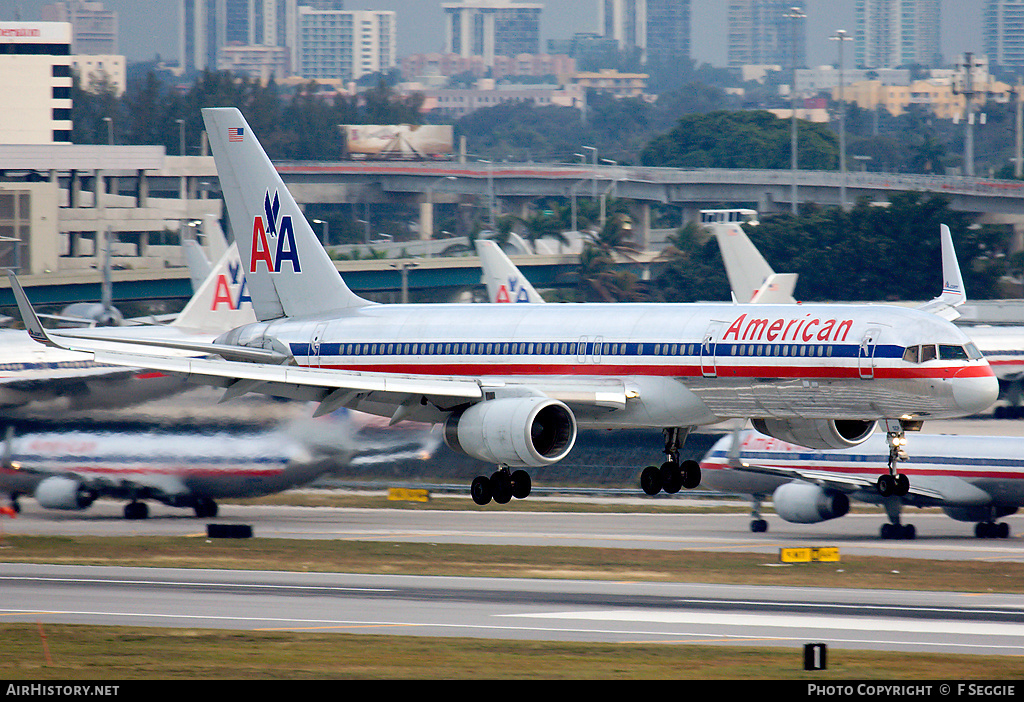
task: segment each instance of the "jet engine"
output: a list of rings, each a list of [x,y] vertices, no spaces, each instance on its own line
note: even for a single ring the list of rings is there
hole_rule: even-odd
[[[89,507],[96,498],[96,494],[91,490],[76,480],[61,476],[54,476],[45,479],[39,483],[35,491],[34,496],[41,506],[51,509],[80,510]]]
[[[815,523],[844,516],[848,513],[850,505],[847,495],[838,491],[824,489],[814,484],[802,482],[791,482],[778,486],[773,495],[773,503],[776,513],[787,522],[806,524]]]
[[[483,461],[515,467],[550,465],[564,458],[573,447],[577,433],[575,417],[566,405],[550,398],[529,396],[487,400],[451,414],[444,423],[444,439],[449,448]]]
[[[775,438],[812,449],[840,449],[855,446],[865,441],[874,432],[876,422],[867,420],[800,420],[754,419],[751,424],[759,432]]]

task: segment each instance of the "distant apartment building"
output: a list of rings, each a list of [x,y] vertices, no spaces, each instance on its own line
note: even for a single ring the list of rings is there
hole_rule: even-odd
[[[223,49],[227,47],[260,46],[293,47],[298,0],[181,0],[179,43],[183,69],[187,71],[202,70],[218,70]],[[302,5],[318,7],[325,4],[309,0]],[[289,61],[294,59],[289,50]]]
[[[727,62],[730,67],[738,68],[747,65],[777,65],[787,69],[806,66],[806,19],[793,17],[793,8],[802,9],[807,3],[795,3],[791,0],[729,0],[727,22]]]
[[[581,109],[585,106],[585,92],[581,87],[573,85],[553,86],[496,85],[492,79],[484,79],[478,82],[478,87],[470,89],[443,89],[416,89],[424,95],[423,110],[454,118],[460,118],[479,109],[511,102],[528,102],[538,107],[547,106],[573,107]]]
[[[126,88],[126,58],[122,55],[72,55],[71,60],[71,69],[78,76],[80,88],[87,91],[94,92],[109,90],[114,94],[119,96],[123,94]]]
[[[522,54],[540,54],[540,16],[544,4],[521,2],[510,0],[461,0],[463,1],[441,4],[445,17],[445,51],[465,57],[481,56],[485,65],[492,66],[497,56],[513,57]]]
[[[570,83],[585,89],[592,89],[598,92],[607,93],[616,98],[631,98],[642,97],[647,87],[648,74],[624,73],[609,69],[602,69],[595,72],[577,72],[570,77]]]
[[[72,29],[72,53],[78,55],[115,55],[119,54],[118,43],[118,15],[116,11],[105,9],[102,2],[94,2],[79,0],[70,0],[44,5],[40,8],[41,19],[46,22],[70,22]]]
[[[1024,66],[1024,0],[985,0],[982,19],[983,48],[993,66],[1010,69],[1018,69]]]
[[[404,79],[421,81],[434,77],[450,78],[462,74],[468,74],[476,78],[490,77],[498,80],[512,76],[566,76],[576,72],[576,61],[565,55],[537,54],[522,54],[513,57],[495,56],[493,66],[485,66],[483,57],[473,56],[464,58],[456,54],[429,53],[405,56],[399,62]]]
[[[0,144],[32,144],[69,143],[71,134],[72,82],[71,49],[72,30],[69,22],[0,22],[0,94],[7,96],[9,101],[16,101],[17,109],[0,110]]]
[[[308,80],[352,81],[368,74],[389,70],[397,65],[396,13],[392,11],[354,11],[320,10],[303,6],[298,8],[295,49],[296,61],[294,73]]]
[[[915,65],[936,67],[942,64],[940,45],[940,14],[941,0],[858,0],[855,5],[854,58],[856,67],[869,68],[894,68]]]
[[[690,0],[598,0],[598,27],[604,38],[614,40],[619,50],[627,52],[636,51],[643,62],[657,62],[662,63],[688,59],[690,54]]]

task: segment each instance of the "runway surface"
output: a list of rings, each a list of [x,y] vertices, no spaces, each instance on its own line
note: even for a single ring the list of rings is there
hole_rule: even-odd
[[[890,591],[730,586],[677,583],[619,583],[586,581],[283,573],[275,572],[6,565],[0,569],[1,621],[271,630],[574,641],[795,646],[814,641],[841,648],[1007,655],[1024,655],[1024,596],[941,593],[894,593]]]
[[[34,501],[25,499],[21,517],[5,520],[3,528],[12,534],[125,536],[129,535],[189,536],[205,533],[207,522],[251,524],[255,538],[333,539],[505,545],[590,546],[622,548],[777,553],[782,546],[838,546],[843,554],[958,560],[982,560],[1024,562],[1024,516],[1009,516],[1010,539],[978,539],[973,536],[973,524],[955,521],[934,510],[906,512],[904,522],[916,525],[917,538],[909,541],[880,540],[877,530],[887,519],[881,514],[855,514],[820,524],[794,525],[769,515],[770,531],[762,534],[750,533],[747,509],[737,502],[735,514],[672,514],[540,512],[511,511],[496,505],[473,511],[222,505],[217,520],[197,520],[190,510],[151,505],[151,518],[140,521],[123,520],[121,503],[100,500],[85,512],[43,511]]]

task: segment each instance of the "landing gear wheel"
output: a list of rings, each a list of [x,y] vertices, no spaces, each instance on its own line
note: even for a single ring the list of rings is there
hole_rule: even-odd
[[[880,538],[887,540],[912,540],[916,538],[916,528],[909,524],[905,525],[888,523],[882,525],[880,532]]]
[[[652,496],[657,495],[662,489],[663,482],[660,470],[655,466],[649,466],[642,471],[640,479],[641,487],[645,494]]]
[[[701,472],[699,464],[693,460],[686,460],[681,464],[682,478],[682,487],[689,490],[698,487],[701,481]]]
[[[883,497],[887,497],[891,496],[895,493],[896,485],[895,478],[889,474],[881,474],[876,481],[876,488],[879,494]]]
[[[131,520],[142,520],[148,518],[148,507],[147,503],[134,501],[127,504],[124,508],[124,518]]]
[[[513,487],[512,480],[507,471],[500,470],[493,473],[490,479],[492,494],[492,498],[499,504],[506,504],[513,498]]]
[[[750,531],[754,533],[764,533],[768,531],[768,524],[766,520],[760,519],[756,519],[751,521],[750,526]]]
[[[663,489],[666,493],[673,494],[677,493],[683,487],[683,478],[679,464],[674,461],[667,461],[661,465],[660,471],[663,483]]]
[[[901,473],[896,475],[894,481],[894,494],[898,496],[904,496],[909,493],[910,483],[908,476]]]
[[[532,481],[529,474],[523,470],[516,470],[511,474],[512,490],[512,496],[517,499],[524,499],[529,496],[532,489]]]
[[[473,501],[478,505],[483,506],[488,504],[492,498],[492,491],[490,481],[486,476],[479,476],[472,481],[470,490]]]
[[[975,534],[977,538],[1008,538],[1010,533],[1009,525],[1004,522],[1000,523],[992,522],[978,522],[975,528]]]
[[[193,506],[196,516],[199,518],[212,518],[217,516],[218,510],[218,506],[215,501],[209,498],[198,498]]]

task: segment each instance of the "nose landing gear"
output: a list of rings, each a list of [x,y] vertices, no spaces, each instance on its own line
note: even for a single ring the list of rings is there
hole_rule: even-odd
[[[908,494],[910,487],[909,478],[904,474],[898,472],[897,463],[908,460],[908,455],[905,449],[907,443],[904,424],[899,420],[885,420],[886,430],[886,443],[889,448],[888,473],[880,475],[876,482],[876,489],[881,497],[902,496]],[[921,428],[918,423],[915,428]]]

